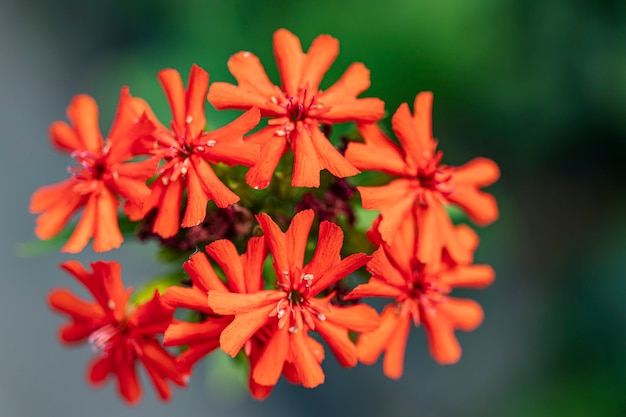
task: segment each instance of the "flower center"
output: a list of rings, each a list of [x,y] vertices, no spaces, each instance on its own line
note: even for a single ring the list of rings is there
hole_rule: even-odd
[[[454,185],[452,173],[452,168],[444,165],[440,165],[440,162],[443,156],[443,152],[440,151],[435,154],[434,158],[430,159],[427,164],[418,169],[417,179],[419,183],[420,187],[418,191],[418,201],[422,204],[426,204],[424,192],[427,191],[434,191],[446,196],[454,192],[455,187]]]
[[[101,353],[106,358],[117,343],[119,343],[118,340],[121,336],[124,330],[122,326],[110,323],[92,332],[88,337],[88,341],[92,346],[93,351]]]
[[[195,154],[201,154],[216,146],[216,140],[210,139],[201,143],[198,139],[203,135],[202,131],[197,133],[193,132],[190,135],[190,125],[193,120],[191,116],[187,116],[184,124],[181,128],[172,121],[171,132],[162,132],[155,140],[153,153],[159,155],[165,162],[158,170],[157,175],[161,176],[162,182],[166,185],[177,180],[181,177],[185,177],[190,165],[190,157]]]
[[[408,297],[416,301],[421,307],[433,309],[440,303],[445,302],[447,293],[424,271],[425,264],[420,263],[413,267],[413,277],[412,281],[408,283]]]
[[[311,111],[321,107],[321,105],[316,102],[316,98],[315,94],[310,97],[307,96],[307,88],[302,88],[299,92],[298,96],[291,96],[286,103],[285,108],[287,112],[287,116],[292,123],[295,123],[303,120],[308,117]]]
[[[278,320],[278,327],[282,328],[289,323],[289,331],[293,333],[302,330],[305,323],[312,331],[315,327],[315,316],[320,322],[326,319],[323,313],[313,304],[307,298],[310,291],[310,285],[314,275],[300,273],[300,278],[298,282],[291,282],[288,271],[283,271],[283,274],[288,284],[281,285],[282,289],[287,295],[277,302],[275,313]]]
[[[74,166],[68,167],[68,171],[74,177],[81,180],[100,180],[107,170],[105,160],[103,156],[98,156],[89,151],[74,151],[71,155],[76,161],[79,166]]]

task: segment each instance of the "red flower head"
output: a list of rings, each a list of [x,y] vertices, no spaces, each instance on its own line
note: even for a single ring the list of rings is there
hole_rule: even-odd
[[[320,298],[315,298],[324,290],[363,265],[369,258],[363,254],[354,254],[342,260],[340,256],[343,234],[339,227],[329,222],[321,222],[316,250],[310,263],[303,265],[306,245],[314,215],[311,209],[296,214],[286,234],[282,232],[269,216],[264,214],[257,216],[265,235],[266,242],[273,257],[278,289],[274,290],[261,290],[245,294],[208,290],[208,306],[215,314],[235,316],[233,320],[220,335],[220,347],[233,357],[249,342],[265,344],[251,357],[252,381],[260,387],[272,388],[283,373],[290,381],[312,388],[324,382],[324,374],[320,365],[323,358],[323,348],[307,334],[316,330],[328,344],[343,366],[354,366],[357,362],[357,351],[348,334],[349,330],[360,332],[373,330],[378,325],[378,317],[374,309],[364,305],[342,307],[329,304],[333,294]]]
[[[426,264],[440,260],[442,248],[446,248],[455,261],[463,263],[471,261],[471,251],[467,251],[455,237],[454,227],[444,209],[446,204],[455,204],[463,208],[471,219],[482,225],[492,222],[498,217],[498,209],[494,197],[478,189],[487,186],[498,180],[499,168],[491,159],[477,158],[460,167],[456,168],[440,164],[443,155],[441,151],[436,151],[437,142],[432,136],[431,121],[432,93],[419,93],[415,100],[413,116],[406,103],[399,107],[392,119],[392,127],[402,147],[395,145],[375,124],[359,125],[359,130],[366,143],[349,143],[345,156],[359,169],[380,171],[399,178],[384,186],[372,187],[358,187],[364,209],[380,210],[381,218],[378,230],[384,242],[390,242],[401,222],[412,221],[417,225],[420,241],[418,259]]]
[[[319,187],[319,171],[326,168],[337,177],[355,176],[359,171],[334,148],[320,128],[321,124],[330,124],[352,121],[364,123],[377,121],[384,114],[384,102],[375,98],[356,98],[370,86],[369,71],[360,63],[352,64],[339,80],[325,91],[319,89],[320,82],[338,54],[339,46],[338,40],[328,35],[321,35],[315,39],[307,53],[303,53],[299,39],[287,30],[281,29],[274,33],[274,51],[281,80],[281,87],[274,85],[269,79],[259,59],[250,52],[241,52],[231,57],[228,63],[229,70],[238,82],[238,86],[221,82],[213,83],[209,92],[208,100],[218,109],[248,109],[254,106],[259,107],[263,116],[271,118],[267,127],[249,137],[248,141],[261,144],[261,156],[259,162],[246,174],[247,183],[256,188],[264,188],[268,186],[276,166],[290,145],[294,153],[294,163],[292,185],[300,187]]]
[[[259,154],[259,145],[243,141],[243,135],[258,124],[260,117],[258,109],[253,108],[231,123],[212,132],[204,132],[206,121],[204,111],[209,77],[208,73],[196,65],[192,65],[188,87],[186,91],[180,75],[175,69],[167,69],[159,72],[159,80],[167,96],[174,118],[169,129],[160,124],[151,112],[150,115],[157,127],[151,139],[145,147],[145,151],[154,154],[156,159],[166,162],[158,169],[158,177],[151,186],[152,193],[141,210],[135,210],[132,219],[139,219],[153,209],[158,209],[153,228],[154,232],[165,238],[175,235],[181,227],[191,227],[200,224],[206,216],[207,203],[212,200],[218,207],[223,208],[238,201],[239,197],[223,184],[212,169],[211,164],[243,165],[250,166],[257,162]],[[183,193],[187,188],[187,203],[184,216],[181,224],[180,215]]]
[[[419,261],[415,231],[409,223],[404,223],[391,246],[385,244],[375,251],[366,267],[372,276],[368,283],[357,286],[345,299],[354,299],[368,297],[392,297],[396,300],[384,308],[380,325],[375,331],[361,334],[357,342],[359,360],[366,364],[373,364],[384,351],[383,372],[390,378],[401,378],[403,371],[403,362],[411,321],[416,325],[424,324],[432,357],[441,364],[457,363],[461,355],[461,348],[454,334],[455,329],[470,331],[476,328],[482,321],[483,313],[479,304],[472,300],[453,298],[448,295],[455,287],[484,288],[494,280],[494,271],[488,265],[477,265],[457,264],[444,252],[443,260],[435,264],[424,264]],[[473,253],[478,243],[477,235],[468,227],[462,224],[455,229],[455,236],[468,251]]]
[[[249,240],[246,254],[238,255],[235,246],[229,240],[217,240],[206,247],[207,253],[222,269],[228,281],[222,281],[215,272],[206,255],[202,253],[195,253],[184,266],[192,281],[192,288],[170,287],[162,298],[171,306],[199,311],[208,317],[201,323],[175,322],[169,326],[164,335],[164,345],[169,346],[188,345],[187,349],[177,357],[177,364],[182,372],[190,372],[192,367],[200,360],[220,346],[220,334],[233,321],[234,316],[217,316],[207,305],[207,291],[219,291],[244,294],[257,292],[263,290],[263,265],[267,256],[265,241],[264,237],[254,237]],[[251,364],[250,368],[254,369],[273,331],[270,325],[260,330],[244,344],[243,349]],[[259,400],[266,398],[271,393],[273,386],[259,385],[252,377],[252,372],[250,372],[248,384],[252,396]],[[323,359],[323,348],[312,339],[307,340],[319,364]],[[292,382],[299,383],[297,375],[287,364],[283,369],[283,374]]]
[[[160,344],[157,335],[163,333],[172,320],[174,309],[164,303],[157,291],[151,300],[134,307],[128,303],[131,290],[125,290],[121,279],[120,266],[117,262],[98,262],[91,264],[93,272],[87,272],[79,262],[71,261],[61,265],[63,269],[75,277],[95,298],[92,303],[79,298],[67,289],[54,289],[49,296],[49,304],[53,309],[70,317],[71,321],[60,328],[59,338],[63,343],[70,344],[89,341],[97,355],[89,366],[88,379],[94,386],[99,386],[112,374],[117,380],[117,392],[129,404],[136,404],[142,396],[135,365],[138,360],[145,368],[160,398],[165,401],[171,399],[171,391],[168,380],[180,386],[185,386],[186,376],[176,369],[175,360]]]
[[[31,213],[42,213],[37,219],[35,234],[42,239],[49,239],[60,233],[75,212],[84,207],[84,212],[75,230],[63,248],[65,252],[77,253],[81,251],[93,236],[95,251],[107,251],[120,246],[123,240],[118,224],[117,210],[120,197],[140,207],[151,192],[145,182],[155,173],[157,161],[129,162],[133,155],[131,150],[135,141],[152,131],[153,125],[143,114],[148,106],[140,99],[131,97],[127,88],[122,88],[117,113],[108,138],[104,140],[98,127],[98,107],[90,96],[80,95],[75,97],[68,108],[68,117],[73,126],[60,121],[51,124],[50,133],[53,145],[63,151],[70,153],[79,166],[69,168],[70,179],[38,189],[31,198],[30,209]]]

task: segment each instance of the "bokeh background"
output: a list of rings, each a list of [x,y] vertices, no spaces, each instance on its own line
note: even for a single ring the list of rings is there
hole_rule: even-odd
[[[626,203],[626,2],[619,0],[574,1],[570,0],[388,0],[246,1],[1,0],[0,7],[0,123],[1,131],[0,302],[0,417],[221,416],[547,416],[626,416]],[[148,391],[138,408],[126,408],[110,387],[94,391],[85,384],[84,367],[91,349],[67,350],[56,343],[56,327],[63,321],[48,310],[44,297],[51,288],[73,284],[55,265],[71,257],[51,252],[31,259],[17,256],[17,243],[33,240],[34,217],[26,212],[30,195],[37,187],[63,179],[69,160],[50,149],[46,128],[52,121],[65,118],[65,109],[74,93],[90,93],[100,104],[103,131],[109,128],[121,85],[129,85],[133,94],[146,98],[165,120],[170,116],[155,76],[158,70],[171,66],[186,74],[193,62],[206,68],[214,80],[231,80],[225,64],[231,54],[246,49],[260,56],[273,80],[276,74],[271,52],[271,33],[282,26],[299,35],[305,49],[317,34],[330,33],[341,40],[341,53],[325,80],[332,83],[351,62],[362,61],[371,69],[372,86],[365,95],[384,99],[389,113],[424,89],[435,92],[434,129],[449,164],[459,164],[480,154],[498,161],[503,178],[489,190],[497,196],[502,213],[499,222],[480,230],[481,242],[476,261],[493,265],[497,272],[496,284],[486,290],[467,293],[482,303],[487,317],[477,332],[458,334],[465,352],[459,365],[442,367],[430,359],[422,332],[414,330],[409,343],[404,377],[397,382],[384,378],[380,364],[344,370],[329,356],[324,363],[328,382],[314,391],[281,383],[266,402],[254,402],[237,386],[236,376],[218,356],[205,364],[209,372],[198,371],[187,390],[175,392],[174,401],[164,406]],[[86,262],[101,258],[121,260],[126,281],[137,284],[163,270],[154,260],[154,247],[131,244],[103,257],[88,252],[75,257]],[[234,116],[232,112],[218,113],[208,106],[208,119],[217,125]]]

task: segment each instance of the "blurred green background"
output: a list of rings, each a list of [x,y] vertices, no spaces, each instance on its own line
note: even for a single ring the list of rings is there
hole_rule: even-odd
[[[465,350],[459,365],[438,367],[428,356],[422,331],[414,331],[407,350],[406,376],[398,382],[386,380],[379,365],[343,371],[330,357],[326,359],[327,383],[313,392],[281,382],[268,402],[258,403],[231,392],[219,365],[206,382],[199,371],[189,394],[178,393],[162,414],[222,415],[377,416],[626,416],[626,174],[626,3],[622,0],[585,1],[565,0],[415,0],[221,1],[24,0],[2,3],[9,26],[4,26],[2,65],[24,75],[19,88],[45,100],[47,107],[9,95],[11,79],[2,78],[4,114],[27,113],[37,126],[28,142],[38,162],[25,177],[18,209],[25,228],[10,235],[12,242],[31,239],[34,219],[23,213],[33,189],[64,177],[65,158],[54,156],[48,147],[46,125],[62,117],[73,94],[90,93],[100,104],[103,131],[110,126],[121,85],[129,85],[133,94],[147,99],[164,121],[170,116],[156,76],[158,70],[173,66],[186,75],[193,62],[208,70],[212,81],[232,81],[225,64],[230,54],[249,49],[261,58],[271,79],[278,82],[270,40],[275,29],[285,27],[299,36],[305,49],[318,34],[327,33],[339,38],[342,51],[321,86],[332,84],[352,62],[361,61],[371,70],[372,87],[362,96],[383,98],[388,114],[423,90],[434,91],[434,131],[448,164],[460,164],[478,155],[496,159],[502,170],[501,180],[488,190],[497,196],[502,214],[499,222],[479,231],[482,241],[476,261],[493,265],[497,273],[496,283],[484,291],[462,293],[482,302],[487,319],[476,332],[458,335]],[[78,397],[73,394],[82,383],[84,358],[66,352],[53,340],[57,317],[50,319],[46,337],[32,337],[73,370],[62,375],[55,408],[24,403],[7,415],[162,415],[151,393],[138,410],[126,410],[108,393],[86,390]],[[67,278],[56,272],[36,284],[45,290],[67,283]],[[220,124],[234,117],[238,112],[217,112],[208,105],[209,123]],[[8,117],[2,121],[10,135],[2,141],[17,141],[22,130]],[[25,381],[26,394],[50,389]],[[54,257],[35,261],[50,271]],[[34,156],[24,151],[11,154],[14,160]],[[135,263],[153,263],[148,251]],[[3,188],[15,190],[15,183],[4,178]],[[79,401],[79,406],[63,409],[65,401]],[[10,277],[27,266],[17,263]],[[8,358],[6,349],[0,350],[6,365]],[[42,297],[29,303],[44,304]]]

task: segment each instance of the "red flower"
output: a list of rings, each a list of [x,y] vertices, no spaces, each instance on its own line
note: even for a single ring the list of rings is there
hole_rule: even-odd
[[[308,335],[309,331],[316,330],[328,344],[343,366],[354,366],[357,361],[356,348],[349,338],[348,330],[360,332],[373,330],[378,325],[378,317],[375,310],[365,305],[342,307],[329,304],[333,294],[320,298],[315,297],[339,280],[353,272],[364,264],[368,257],[363,254],[354,254],[342,260],[340,256],[343,234],[339,227],[329,222],[321,222],[316,250],[310,263],[303,265],[306,245],[314,215],[311,209],[296,214],[286,234],[265,214],[258,216],[268,246],[274,260],[274,266],[277,276],[277,290],[262,290],[246,294],[215,291],[208,291],[208,306],[215,314],[235,316],[233,320],[220,335],[220,347],[233,357],[251,340],[264,343],[263,349],[256,358],[251,355],[252,381],[262,387],[274,387],[282,372],[289,380],[311,388],[324,382],[324,374],[320,365],[323,358],[323,348]]]
[[[157,292],[151,300],[136,306],[128,303],[131,290],[125,290],[121,279],[120,266],[117,262],[97,262],[91,264],[93,272],[86,271],[78,261],[70,261],[60,266],[74,277],[94,296],[94,301],[90,302],[79,298],[67,289],[55,289],[48,295],[51,308],[70,317],[71,321],[60,328],[59,338],[63,343],[70,344],[89,341],[97,355],[89,366],[88,381],[95,386],[101,386],[110,374],[117,379],[117,392],[129,404],[136,404],[142,396],[135,365],[138,360],[147,372],[160,398],[166,401],[171,398],[171,390],[167,380],[184,387],[186,376],[176,369],[174,357],[162,347],[156,336],[163,333],[172,320],[174,309],[165,304]]]
[[[207,292],[211,290],[245,294],[263,290],[263,265],[267,255],[264,237],[254,237],[249,240],[246,254],[238,255],[235,246],[229,240],[217,240],[206,247],[207,252],[223,270],[228,281],[223,282],[217,275],[204,253],[195,253],[184,266],[192,281],[192,288],[170,287],[163,296],[164,301],[177,308],[185,308],[201,312],[207,316],[206,320],[199,323],[192,323],[180,321],[172,323],[165,332],[164,341],[165,346],[175,346],[188,345],[187,349],[177,357],[177,364],[182,372],[190,372],[192,367],[200,360],[220,346],[219,340],[221,333],[232,321],[235,316],[217,316],[207,305]],[[244,350],[249,359],[252,370],[258,361],[272,332],[271,326],[266,326],[244,344]],[[253,380],[251,371],[248,384],[252,396],[259,400],[266,398],[272,392],[273,386],[260,385]],[[309,342],[313,348],[319,364],[323,359],[323,348],[310,339]],[[286,366],[282,373],[292,382],[299,383],[296,372]]]
[[[331,124],[350,121],[363,122],[374,122],[384,114],[384,102],[375,98],[356,98],[370,86],[369,72],[362,63],[353,63],[339,80],[325,91],[319,90],[320,82],[338,54],[339,46],[338,40],[328,35],[321,35],[315,39],[307,53],[303,53],[299,39],[287,30],[281,29],[273,34],[274,51],[281,80],[281,88],[271,83],[258,58],[250,52],[241,52],[231,57],[228,63],[229,70],[238,82],[237,86],[222,82],[213,83],[210,89],[208,99],[218,109],[248,109],[254,106],[259,107],[263,116],[271,118],[267,126],[246,139],[261,145],[261,156],[259,162],[246,174],[247,183],[256,188],[264,188],[268,186],[276,166],[290,145],[294,153],[294,163],[292,185],[300,187],[319,187],[319,171],[326,168],[337,177],[355,176],[359,171],[334,148],[320,128],[320,124]]]
[[[167,96],[174,118],[169,129],[161,125],[151,112],[151,118],[157,126],[150,140],[144,148],[148,152],[154,154],[156,159],[166,162],[158,169],[158,177],[151,186],[152,193],[145,203],[142,210],[136,209],[132,219],[140,219],[152,209],[158,209],[153,228],[154,232],[165,238],[175,235],[181,227],[190,227],[200,224],[206,216],[207,203],[213,200],[218,207],[223,208],[238,201],[239,197],[223,184],[212,169],[211,164],[243,165],[250,166],[257,162],[259,154],[259,145],[243,141],[243,135],[258,124],[260,116],[258,109],[253,108],[231,123],[212,132],[204,132],[206,121],[204,112],[209,74],[196,65],[192,65],[188,87],[185,91],[180,75],[176,70],[168,69],[159,72],[159,80]],[[181,223],[180,216],[181,206],[185,189],[187,190],[187,203],[184,216]]]
[[[81,251],[93,236],[95,251],[107,251],[120,246],[123,240],[118,224],[117,210],[120,197],[140,207],[151,192],[145,183],[155,173],[157,161],[129,162],[133,155],[131,151],[136,140],[151,132],[153,126],[143,114],[147,106],[142,100],[130,96],[127,88],[122,88],[117,113],[108,138],[104,140],[98,127],[98,107],[90,96],[80,95],[75,97],[68,108],[68,117],[73,126],[59,120],[51,125],[50,132],[53,145],[63,151],[70,153],[79,166],[69,168],[70,179],[41,188],[33,194],[29,208],[32,213],[42,213],[37,219],[35,234],[41,239],[49,239],[60,233],[75,212],[84,207],[84,211],[78,224],[62,251],[74,253]]]
[[[483,313],[479,304],[472,300],[453,298],[448,295],[455,287],[484,288],[494,280],[494,271],[487,265],[456,264],[445,252],[441,262],[433,264],[424,264],[419,261],[414,229],[406,222],[395,238],[393,246],[383,245],[375,252],[366,267],[372,276],[368,283],[357,286],[345,299],[368,297],[392,297],[396,300],[384,308],[379,326],[376,330],[361,334],[357,343],[359,360],[366,364],[373,364],[384,351],[383,372],[390,378],[400,378],[403,372],[403,362],[411,321],[416,325],[424,324],[432,357],[441,364],[457,363],[461,355],[461,348],[454,334],[455,329],[469,331],[475,329],[482,321]],[[469,227],[462,225],[455,229],[456,237],[469,252],[474,252],[478,242],[476,235]]]
[[[380,210],[381,218],[378,230],[385,242],[390,242],[401,222],[412,221],[417,225],[420,241],[418,259],[426,263],[438,262],[442,248],[446,248],[452,257],[459,263],[471,262],[471,254],[455,238],[454,227],[443,207],[448,204],[455,204],[463,208],[470,218],[478,224],[484,225],[494,221],[498,216],[498,209],[494,197],[478,189],[487,186],[498,180],[499,168],[491,159],[477,158],[460,167],[456,168],[440,164],[443,153],[436,150],[437,142],[432,136],[431,121],[432,93],[421,93],[416,96],[413,117],[406,103],[399,107],[392,119],[392,127],[402,147],[398,147],[375,124],[359,125],[359,130],[366,143],[349,143],[345,156],[359,169],[380,171],[399,178],[384,186],[372,187],[358,187],[364,209]]]

